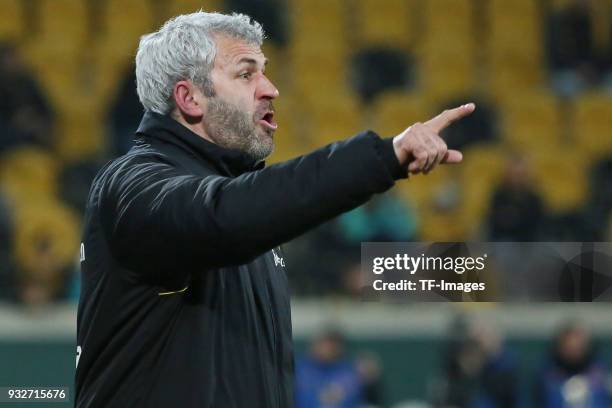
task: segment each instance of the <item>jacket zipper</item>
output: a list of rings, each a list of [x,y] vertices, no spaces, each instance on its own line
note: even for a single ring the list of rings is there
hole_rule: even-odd
[[[275,316],[272,306],[273,292],[271,278],[270,273],[266,277],[267,282],[268,298],[269,300],[268,305],[272,327],[273,340],[272,343],[276,372],[276,373],[280,380],[282,377],[282,367],[280,363],[282,360],[282,356],[279,357],[277,347],[278,337],[276,325]],[[277,387],[276,393],[277,401],[276,407],[280,407],[281,398],[280,391],[280,387]],[[274,264],[274,269],[276,265]]]

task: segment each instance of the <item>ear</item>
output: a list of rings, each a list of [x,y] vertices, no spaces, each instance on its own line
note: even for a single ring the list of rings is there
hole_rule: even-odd
[[[183,80],[176,83],[173,89],[173,96],[176,107],[181,115],[189,117],[202,117],[205,111],[205,106],[203,106],[205,99],[201,92],[190,81]]]

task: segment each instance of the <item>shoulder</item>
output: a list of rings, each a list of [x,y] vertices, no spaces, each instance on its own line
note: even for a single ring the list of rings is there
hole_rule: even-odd
[[[164,174],[173,173],[178,170],[176,168],[165,154],[154,148],[149,145],[136,146],[127,153],[108,162],[99,170],[92,183],[89,195],[88,205],[93,206],[98,206],[110,196],[120,195],[125,188],[137,184],[148,183],[152,182],[155,178],[163,177]]]
[[[172,169],[176,168],[169,156],[149,145],[137,145],[124,155],[109,161],[98,173],[93,182],[94,185],[103,185],[116,182],[122,179],[126,176],[142,174],[146,173],[148,169],[159,169],[161,168]]]

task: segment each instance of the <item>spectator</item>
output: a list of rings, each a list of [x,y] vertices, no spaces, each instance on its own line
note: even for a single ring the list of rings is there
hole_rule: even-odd
[[[344,289],[344,271],[348,271],[354,264],[359,262],[359,250],[348,246],[339,232],[335,220],[325,223],[282,247],[287,256],[292,276],[291,283],[292,293],[303,296],[323,296],[337,294]],[[322,258],[326,262],[319,262]]]
[[[332,330],[328,330],[316,337],[312,343],[309,355],[298,360],[296,364],[296,385],[295,390],[296,408],[357,408],[362,407],[365,401],[365,379],[360,375],[359,365],[345,357],[344,352],[345,342],[341,334]],[[362,371],[372,373],[369,369],[365,369],[362,363]]]
[[[502,183],[495,191],[492,198],[488,216],[488,231],[489,239],[493,241],[517,241],[526,242],[536,240],[543,221],[543,204],[539,194],[532,185],[529,164],[523,156],[513,155],[507,165]]]
[[[553,87],[560,93],[566,95],[572,95],[593,84],[597,79],[599,60],[594,39],[593,23],[591,17],[591,5],[589,0],[572,0],[566,7],[551,14],[548,19],[546,45],[548,52],[548,62],[552,75]]]
[[[33,307],[40,307],[52,302],[60,300],[65,300],[73,280],[74,265],[78,256],[79,240],[79,224],[78,217],[68,208],[58,202],[41,200],[36,204],[24,205],[19,211],[15,230],[14,251],[16,274],[17,300],[25,305]]]
[[[19,300],[25,305],[37,307],[61,299],[64,294],[66,281],[68,274],[59,258],[53,249],[52,237],[45,235],[41,235],[36,242],[33,242],[31,266],[20,270],[20,287]]]
[[[442,378],[434,384],[431,400],[433,407],[453,407],[464,408],[470,406],[476,388],[478,373],[483,363],[482,354],[468,334],[468,324],[461,316],[454,320],[449,331],[449,340],[444,353]]]
[[[111,126],[111,139],[112,147],[110,145],[111,155],[116,156],[125,154],[131,147],[134,141],[134,134],[140,122],[143,112],[143,108],[139,101],[136,91],[136,85],[135,70],[133,66],[128,71],[128,75],[124,78],[119,87],[117,95],[114,101],[111,105],[111,109],[109,113],[109,122]]]
[[[12,298],[14,295],[13,290],[14,286],[13,282],[13,272],[11,255],[12,247],[12,230],[13,228],[12,215],[7,202],[3,194],[0,191],[0,300]]]
[[[368,408],[373,408],[382,406],[383,398],[381,367],[379,359],[376,355],[369,353],[365,353],[358,357],[356,361],[358,371],[363,381],[363,395],[364,403]]]
[[[489,326],[483,325],[474,327],[473,336],[480,349],[483,354],[483,364],[480,373],[480,385],[477,397],[473,407],[476,408],[513,408],[519,406],[519,398],[518,369],[515,356],[509,351],[504,346],[502,338],[499,333],[494,330]]]
[[[601,239],[594,239],[594,235],[593,227],[600,229],[602,225],[590,225],[589,223],[595,214],[590,213],[582,210],[575,210],[547,216],[543,228],[540,238],[547,241],[565,241],[572,242],[597,241]]]
[[[26,143],[33,143],[48,147],[52,144],[51,136],[53,132],[49,130],[53,127],[53,114],[43,93],[21,59],[15,47],[9,44],[0,44],[0,131],[2,135],[0,139],[0,152],[15,145]]]
[[[581,325],[574,323],[569,323],[560,330],[555,339],[550,359],[545,365],[536,381],[534,393],[535,406],[543,408],[608,408],[612,402],[606,385],[608,373],[598,358],[589,334]]]
[[[443,376],[434,389],[433,402],[433,407],[484,408],[512,408],[518,406],[519,396],[517,367],[514,358],[503,346],[502,340],[498,333],[487,326],[481,325],[471,325],[461,319],[456,321],[452,328],[453,335],[447,349]]]
[[[374,241],[409,241],[415,238],[417,226],[414,211],[393,193],[386,193],[355,209],[338,217],[337,222],[341,236],[348,245],[359,246],[361,242]]]
[[[295,292],[302,295],[314,294],[319,295],[340,293],[360,297],[362,284],[358,266],[360,259],[360,243],[368,241],[409,241],[414,239],[416,234],[416,217],[412,208],[394,194],[387,193],[374,199],[365,205],[324,224],[287,245],[286,250],[291,262],[294,278],[292,282]],[[319,259],[327,260],[322,264]],[[319,256],[313,257],[313,252]]]
[[[94,179],[96,174],[103,164],[99,160],[91,159],[89,160],[84,160],[71,163],[63,167],[59,178],[60,184],[60,196],[65,203],[69,205],[80,214],[84,214],[87,198],[91,184]]]
[[[612,213],[612,155],[596,163],[590,173],[590,189],[589,198],[586,210],[587,225],[592,233],[588,240],[595,241],[605,240],[605,229],[607,221]]]
[[[612,95],[612,24],[610,24],[608,28],[607,51],[606,49],[604,60],[604,85],[608,93]]]

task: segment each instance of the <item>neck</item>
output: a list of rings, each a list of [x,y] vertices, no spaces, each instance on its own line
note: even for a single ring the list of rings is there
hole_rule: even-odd
[[[208,135],[205,130],[201,120],[197,120],[185,117],[181,114],[176,112],[172,112],[170,116],[175,120],[190,130],[194,133],[206,140],[212,143],[216,143]]]

